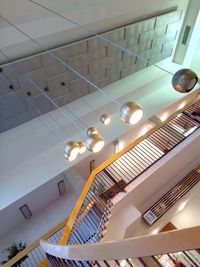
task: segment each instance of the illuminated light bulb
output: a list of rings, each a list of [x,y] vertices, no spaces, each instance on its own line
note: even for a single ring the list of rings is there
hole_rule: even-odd
[[[64,151],[64,155],[66,159],[70,161],[74,160],[77,156],[79,152],[79,145],[78,143],[73,141],[69,141],[66,145]]]
[[[86,150],[86,146],[84,142],[80,141],[79,143],[78,141],[79,147],[79,153],[81,154],[85,152]]]
[[[110,114],[105,114],[101,115],[100,119],[101,123],[105,124],[103,125],[108,125],[110,123],[111,119],[112,118],[108,115]]]
[[[76,159],[77,157],[77,156],[74,152],[74,154],[69,156],[67,155],[66,154],[65,159],[69,160],[67,161],[72,161]]]
[[[100,151],[104,146],[104,141],[103,137],[102,137],[98,134],[91,134],[87,137],[86,142],[86,146],[89,151],[96,153]]]
[[[140,106],[133,102],[128,102],[124,104],[123,104],[120,109],[120,119],[126,123],[133,125],[139,122],[141,119],[143,115],[143,111]]]

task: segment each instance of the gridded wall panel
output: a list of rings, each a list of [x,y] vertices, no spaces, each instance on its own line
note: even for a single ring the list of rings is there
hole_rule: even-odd
[[[100,87],[104,87],[109,84],[114,82],[161,60],[170,56],[173,49],[180,23],[181,11],[174,11],[162,15],[140,21],[124,27],[102,34],[102,36],[119,45],[130,50],[133,54],[128,53],[97,37],[94,37],[53,50],[58,57]],[[67,104],[84,95],[94,92],[96,89],[82,80],[81,81],[79,76],[68,69],[68,67],[60,62],[49,53],[45,53],[16,62],[11,65],[3,66],[3,73],[0,73],[0,82],[1,110],[0,117],[1,127],[0,131],[7,130],[41,114],[56,109],[42,94],[42,91],[49,95],[60,106]],[[134,55],[135,53],[149,61],[148,63],[139,59]],[[37,110],[39,111],[34,111],[34,105]],[[32,103],[31,107],[28,103]]]

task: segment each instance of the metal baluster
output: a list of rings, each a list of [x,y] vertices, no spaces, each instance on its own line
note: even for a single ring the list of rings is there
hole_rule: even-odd
[[[150,267],[146,265],[146,264],[141,257],[138,257],[139,262],[145,267]]]
[[[126,259],[126,261],[130,267],[134,267],[134,266],[129,259]]]
[[[106,267],[110,267],[109,263],[108,262],[104,260],[105,261],[103,261],[106,266]]]
[[[95,261],[95,264],[98,266],[96,267],[101,267],[101,266],[98,261]]]
[[[120,267],[121,267],[120,262],[117,260],[115,260],[116,264]]]
[[[37,257],[41,260],[39,261],[43,261],[45,258],[41,253],[39,249],[39,245],[35,250],[35,253],[39,256]]]

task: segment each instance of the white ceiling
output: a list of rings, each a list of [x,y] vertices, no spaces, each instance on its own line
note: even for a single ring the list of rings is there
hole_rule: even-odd
[[[48,115],[44,115],[39,118],[18,127],[1,136],[1,174],[0,181],[1,185],[2,209],[20,199],[30,192],[49,181],[54,177],[73,165],[66,162],[63,157],[63,147],[68,138],[67,133],[71,134],[75,139],[79,139],[84,136],[58,112],[55,110],[50,113],[61,126],[56,125]],[[188,0],[142,0],[138,1],[134,0],[87,0],[83,1],[79,0],[60,0],[56,1],[50,0],[37,0],[40,2],[60,12],[60,11],[85,24],[89,24],[92,28],[100,32],[106,31],[116,27],[131,23],[136,19],[145,17],[148,14],[153,14],[157,11],[161,11],[177,5],[183,9]],[[81,39],[88,36],[84,31],[72,28],[74,27],[51,15],[47,12],[35,6],[27,0],[0,0],[0,5],[1,15],[20,25],[25,30],[50,48],[66,44],[67,42]],[[144,108],[145,113],[144,120],[183,97],[183,96],[172,90],[170,84],[171,76],[166,75],[162,75],[152,67],[147,72],[147,69],[109,86],[106,90],[116,97],[115,91],[121,101],[132,98],[136,99]],[[117,108],[108,101],[104,99],[95,91],[94,95],[87,96],[85,99],[96,107],[101,111],[109,110],[112,114],[113,123],[111,128],[105,128],[97,122],[98,116],[95,112],[91,112],[90,108],[84,105],[81,99],[68,106],[85,123],[84,130],[92,123],[98,127],[105,138],[107,144],[126,132],[130,131],[130,127],[119,123],[118,112]],[[38,52],[42,52],[38,48],[17,32],[0,20],[0,40],[0,47],[7,55],[13,59],[20,58]],[[176,71],[177,65],[173,70],[173,66],[168,64],[164,66],[171,71]],[[94,157],[88,153],[78,160],[77,163],[84,158]],[[58,141],[55,135],[61,136],[61,140]],[[102,153],[111,153],[109,148],[109,152],[105,149]]]
[[[168,9],[177,5],[181,9],[185,9],[185,3],[189,0],[167,0],[163,2],[162,0],[149,0],[148,2],[144,0],[124,0],[123,2],[119,0],[100,1],[94,1],[88,0],[84,1],[70,0],[66,1],[62,0],[56,1],[39,1],[39,2],[66,15],[67,16],[83,24],[87,24],[91,29],[95,30],[99,33],[124,25],[131,23],[135,20],[142,18],[148,14],[155,14],[159,11]],[[79,29],[70,23],[36,6],[28,0],[20,0],[16,2],[15,0],[0,0],[0,5],[1,15],[10,20],[33,37],[34,38],[39,38],[40,42],[49,48],[60,46],[72,41],[79,40],[90,35],[84,31]],[[35,45],[20,33],[1,20],[0,21],[0,36],[4,36],[4,38],[0,38],[0,48],[12,58],[16,59],[42,51],[39,47]]]
[[[1,15],[11,19],[15,21],[17,25],[18,24],[22,24],[27,22],[46,18],[47,17],[52,16],[52,14],[44,10],[28,0],[18,0],[17,2],[14,0],[1,0],[0,5]],[[40,3],[44,5],[48,5],[50,8],[56,10],[60,12],[65,12],[69,13],[94,7],[103,4],[110,1],[102,0],[84,0],[86,1],[78,0],[59,0],[55,1],[53,0],[49,0],[47,1],[37,1]]]
[[[147,63],[119,49],[96,37],[94,37],[56,49],[53,52],[64,62],[61,63],[51,55],[47,53],[21,60],[14,64],[10,64],[3,66],[3,71],[0,75],[0,132],[8,130],[37,116],[55,109],[56,105],[60,107],[69,103],[80,97],[91,93],[98,89],[90,85],[68,69],[63,63],[67,62],[68,64],[94,84],[101,88],[125,77],[146,67]],[[163,59],[167,58],[171,55],[177,39],[180,25],[181,11],[174,11],[165,14],[138,22],[103,34],[103,37],[107,38],[138,54],[142,57],[150,60],[149,65],[156,63]],[[46,93],[54,102],[49,101],[44,94]],[[14,86],[13,90],[9,89],[10,83]],[[48,87],[48,92],[43,91]],[[26,94],[31,92],[31,97]],[[61,85],[64,81],[64,86]]]

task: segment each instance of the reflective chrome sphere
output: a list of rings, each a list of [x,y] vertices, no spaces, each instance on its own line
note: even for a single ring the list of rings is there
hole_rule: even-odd
[[[80,141],[79,143],[78,141],[79,147],[79,154],[81,154],[85,152],[86,150],[86,146],[84,142]]]
[[[79,152],[79,144],[77,142],[71,141],[67,143],[64,150],[64,155],[66,159],[70,161],[74,160],[77,156]]]
[[[178,71],[173,75],[172,81],[172,85],[175,90],[181,93],[187,93],[191,91],[194,88],[198,81],[198,77],[197,77],[196,73],[189,69],[182,69]]]
[[[140,106],[133,102],[128,102],[124,104],[123,104],[120,109],[120,119],[126,123],[133,125],[134,124],[138,123],[141,119],[143,115],[143,112]]]
[[[95,127],[91,127],[87,129],[87,135],[96,134],[98,133],[97,129]]]
[[[104,141],[103,137],[102,137],[98,134],[91,134],[87,137],[86,142],[86,146],[89,151],[96,153],[100,151],[103,147],[104,145]]]
[[[108,115],[110,114],[102,114],[100,118],[101,123],[105,124],[103,125],[108,125],[110,123],[111,119],[112,118]]]

